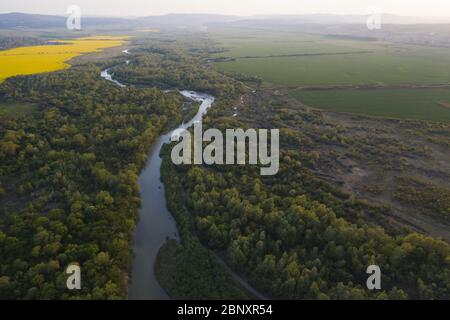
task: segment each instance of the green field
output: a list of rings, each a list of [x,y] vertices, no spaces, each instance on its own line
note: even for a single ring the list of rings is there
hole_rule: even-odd
[[[28,113],[33,112],[37,110],[37,106],[35,104],[27,103],[16,103],[0,102],[0,115],[5,114],[10,116],[14,116]]]
[[[264,83],[269,85],[292,86],[348,85],[363,84],[425,84],[446,83],[450,82],[450,49],[442,48],[431,48],[408,45],[396,45],[383,42],[350,40],[339,40],[322,36],[295,34],[282,34],[265,36],[257,35],[243,37],[233,36],[216,39],[219,45],[228,50],[213,57],[235,57],[235,61],[216,62],[214,66],[224,71],[242,73],[260,77]],[[310,56],[280,57],[280,55],[300,55],[302,54],[319,54]]]
[[[312,35],[302,34],[288,34],[270,33],[266,32],[262,34],[254,33],[242,36],[242,34],[231,35],[227,34],[221,35],[216,35],[216,39],[221,47],[227,50],[214,56],[217,57],[232,57],[259,56],[318,53],[359,51],[364,50],[373,50],[375,48],[372,42],[366,42],[363,47],[352,45],[347,41],[326,41],[325,38]]]
[[[223,71],[257,76],[261,79],[264,86],[286,88],[294,96],[310,106],[334,111],[359,113],[387,117],[444,121],[450,121],[450,109],[440,104],[450,102],[450,89],[413,89],[389,88],[390,85],[426,85],[450,83],[450,48],[444,48],[390,43],[379,41],[344,39],[291,32],[273,32],[251,31],[247,33],[225,32],[212,33],[213,38],[224,51],[211,56],[215,58],[231,58],[231,61],[214,62],[215,67]],[[327,91],[300,91],[299,87],[350,86],[373,85],[386,88],[377,90],[358,90],[338,88]]]
[[[450,72],[449,63],[436,60],[422,60],[418,58],[384,54],[351,54],[353,55],[331,56],[299,57],[273,58],[241,59],[236,61],[215,63],[222,71],[243,73],[260,77],[265,84],[287,86],[311,86],[334,85],[383,84],[424,84],[447,83],[450,78]]]
[[[357,113],[394,118],[419,119],[437,121],[450,122],[450,89],[382,89],[378,90],[331,90],[327,91],[307,90],[300,90],[292,91],[291,95],[306,105],[332,111],[340,112]],[[447,106],[442,105],[441,103],[447,104]]]

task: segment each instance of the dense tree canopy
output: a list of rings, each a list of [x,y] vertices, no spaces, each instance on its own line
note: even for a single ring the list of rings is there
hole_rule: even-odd
[[[0,249],[0,297],[5,298],[100,298],[126,298],[128,268],[132,257],[129,247],[132,237],[140,203],[137,179],[140,170],[145,162],[151,144],[170,123],[180,121],[181,98],[178,94],[163,93],[157,89],[120,88],[99,78],[100,68],[84,66],[57,73],[9,80],[0,87],[2,101],[25,101],[39,104],[39,112],[18,118],[0,116],[0,178],[1,182]],[[83,286],[81,292],[65,290],[65,269],[70,262],[80,263],[83,274]]]

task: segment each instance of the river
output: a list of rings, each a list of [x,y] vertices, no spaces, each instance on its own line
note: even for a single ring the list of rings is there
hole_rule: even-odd
[[[161,181],[160,172],[161,164],[162,160],[159,155],[162,146],[170,141],[173,131],[159,137],[152,148],[145,168],[142,172],[139,178],[139,182],[142,204],[140,211],[140,219],[137,225],[135,237],[134,250],[134,258],[129,288],[129,299],[138,300],[168,299],[166,292],[162,289],[155,277],[154,268],[158,251],[161,247],[169,238],[179,240],[176,224],[166,205],[165,192],[164,186]],[[193,125],[194,122],[201,121],[203,116],[215,100],[212,96],[191,91],[182,91],[180,92],[185,98],[201,102],[198,112],[190,121],[181,125],[175,130],[186,129]]]
[[[172,135],[182,129],[186,129],[202,119],[214,101],[213,96],[192,91],[182,91],[179,93],[187,99],[201,102],[197,113],[189,122],[183,123],[177,128],[159,137],[152,147],[145,168],[141,173],[139,177],[139,181],[140,193],[142,204],[140,211],[140,219],[136,228],[134,247],[134,257],[129,285],[128,296],[130,300],[160,300],[169,298],[166,292],[159,284],[155,276],[154,270],[157,254],[162,245],[169,239],[174,239],[179,241],[179,237],[175,221],[168,209],[166,205],[165,192],[164,186],[161,181],[160,172],[162,160],[159,155],[163,145],[169,142]],[[109,73],[109,68],[101,72],[101,77],[121,87],[127,87],[118,81],[113,79],[113,75]]]

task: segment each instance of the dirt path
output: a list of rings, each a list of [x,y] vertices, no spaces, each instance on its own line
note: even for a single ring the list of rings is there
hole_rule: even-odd
[[[259,292],[250,285],[249,285],[247,281],[233,271],[225,262],[220,256],[214,253],[213,253],[217,260],[223,267],[231,276],[232,278],[248,291],[256,297],[261,300],[269,300],[269,298]]]

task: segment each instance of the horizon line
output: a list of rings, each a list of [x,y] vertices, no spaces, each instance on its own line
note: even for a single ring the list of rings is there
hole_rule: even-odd
[[[354,13],[325,13],[321,12],[309,13],[285,13],[263,14],[239,15],[233,14],[217,13],[181,12],[170,12],[168,13],[157,14],[141,15],[137,16],[133,15],[114,15],[88,14],[84,14],[85,17],[112,18],[133,18],[156,17],[161,17],[171,15],[205,15],[226,16],[240,18],[260,17],[281,16],[293,16],[291,17],[300,16],[311,16],[315,15],[330,16],[368,16],[372,14],[368,13],[367,14],[361,13],[360,14]],[[429,19],[450,19],[450,15],[448,16],[423,16],[405,15],[393,13],[385,12],[381,12],[380,15],[388,15],[392,16],[408,18]],[[40,13],[36,13],[15,11],[10,11],[6,12],[0,11],[0,14],[16,14],[37,15],[52,16],[63,17],[67,17],[67,14]]]

